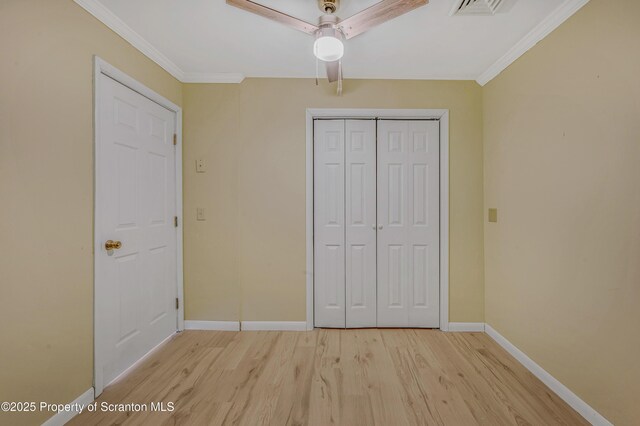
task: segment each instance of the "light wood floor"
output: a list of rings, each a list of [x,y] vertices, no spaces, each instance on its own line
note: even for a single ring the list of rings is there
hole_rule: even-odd
[[[435,330],[317,330],[310,332],[234,332],[188,331],[178,334],[130,374],[104,391],[97,402],[126,403],[175,402],[174,413],[82,413],[71,421],[70,425],[209,425],[227,424],[252,425],[463,425],[582,425],[589,424],[484,333],[445,333]]]

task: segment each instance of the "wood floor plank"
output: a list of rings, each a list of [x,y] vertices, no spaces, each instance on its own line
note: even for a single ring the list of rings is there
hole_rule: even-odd
[[[253,394],[258,396],[245,406],[244,419],[255,424],[269,424],[275,413],[279,396],[281,392],[287,368],[292,359],[299,335],[299,333],[293,332],[281,332],[279,339],[271,355],[264,361],[266,362],[264,373],[259,376],[253,389]]]
[[[346,362],[341,358],[342,354],[340,334],[327,329],[314,332],[317,336],[313,362],[313,369],[311,383],[310,397],[313,402],[310,406],[310,424],[325,425],[336,425],[342,423],[343,409],[339,395],[344,394],[343,385],[343,373],[346,369],[341,368],[341,364]]]
[[[447,335],[435,330],[404,330],[405,338],[408,342],[409,352],[413,357],[417,370],[415,379],[416,383],[427,383],[430,391],[430,405],[437,416],[438,424],[446,424],[454,421],[459,424],[478,424],[482,418],[473,407],[473,401],[469,401],[469,396],[462,387],[457,385],[461,366],[449,364],[452,354],[446,344]]]
[[[312,375],[314,362],[315,347],[307,340],[309,336],[305,336],[300,334],[297,340],[295,348],[292,355],[291,362],[285,365],[284,370],[285,375],[281,384],[281,390],[275,410],[274,416],[270,420],[269,424],[278,425],[301,425],[308,424]],[[247,419],[251,421],[255,419]]]
[[[462,351],[466,354],[471,354],[468,359],[478,359],[500,379],[505,384],[505,388],[509,390],[509,398],[517,394],[519,400],[528,405],[535,401],[536,415],[542,415],[545,420],[553,418],[555,424],[563,425],[582,424],[589,424],[581,416],[572,409],[529,371],[523,368],[521,364],[500,347],[496,347],[495,343],[490,337],[483,333],[470,333],[462,336],[451,336],[466,344]]]
[[[430,352],[430,356],[436,358],[431,361],[439,366],[439,371],[448,375],[443,380],[443,384],[449,384],[449,387],[462,397],[464,404],[475,420],[474,424],[508,424],[509,410],[500,400],[495,397],[489,384],[485,381],[480,379],[482,373],[463,356],[461,357],[455,348],[448,347],[450,336],[446,334],[438,334],[434,331],[427,331],[430,335],[425,338],[423,330],[408,330],[410,345],[417,348],[425,346],[443,349]],[[427,359],[421,353],[419,348],[417,357],[422,356],[419,364],[422,368],[423,374],[429,374]]]
[[[310,332],[243,332],[187,331],[176,335],[124,377],[106,388],[96,403],[125,404],[175,403],[175,410],[167,412],[125,410],[121,412],[84,412],[71,420],[70,425],[365,425],[587,425],[586,421],[484,333],[443,333],[437,330],[391,329],[335,330],[317,329]]]
[[[364,395],[368,397],[370,402],[370,408],[375,424],[384,425],[409,425],[406,410],[397,410],[403,405],[399,392],[402,382],[394,370],[390,368],[392,361],[384,346],[384,342],[381,334],[389,331],[384,330],[368,329],[366,330],[351,330],[344,332],[345,338],[352,339],[355,343],[356,352],[354,356],[353,368],[361,373],[362,384],[361,389]]]
[[[398,389],[403,397],[404,406],[411,419],[411,424],[417,425],[430,424],[445,424],[445,419],[457,417],[461,425],[464,418],[471,419],[470,413],[455,413],[465,404],[455,390],[448,389],[444,386],[445,382],[442,378],[444,373],[440,365],[431,354],[410,340],[412,336],[403,330],[394,330],[383,334],[385,345],[392,358],[396,373],[402,379],[402,386]]]

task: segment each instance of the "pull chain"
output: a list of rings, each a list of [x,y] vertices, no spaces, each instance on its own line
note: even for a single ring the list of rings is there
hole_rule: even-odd
[[[342,97],[343,87],[343,82],[342,67],[342,63],[341,58],[338,62],[338,81],[337,94]]]

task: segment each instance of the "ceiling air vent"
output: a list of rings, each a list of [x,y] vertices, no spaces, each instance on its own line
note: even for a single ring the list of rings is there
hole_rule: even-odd
[[[462,15],[479,15],[492,16],[509,0],[455,0],[453,9],[450,14],[451,16]]]

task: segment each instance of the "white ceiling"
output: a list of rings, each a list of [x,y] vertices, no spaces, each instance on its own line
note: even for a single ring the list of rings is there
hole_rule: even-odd
[[[227,5],[224,0],[109,0],[89,1],[75,0],[86,8],[86,2],[103,9],[102,14],[110,12],[122,21],[128,32],[139,35],[165,58],[193,81],[196,77],[222,73],[234,73],[249,77],[314,77],[316,64],[312,51],[313,37],[274,22]],[[534,30],[542,25],[570,3],[587,3],[567,0],[517,0],[507,12],[491,16],[448,16],[455,0],[430,0],[429,4],[377,27],[346,42],[343,62],[345,78],[426,79],[477,79]],[[315,24],[320,13],[315,0],[256,0],[264,4]],[[343,0],[338,16],[345,18],[377,2],[373,0]]]

